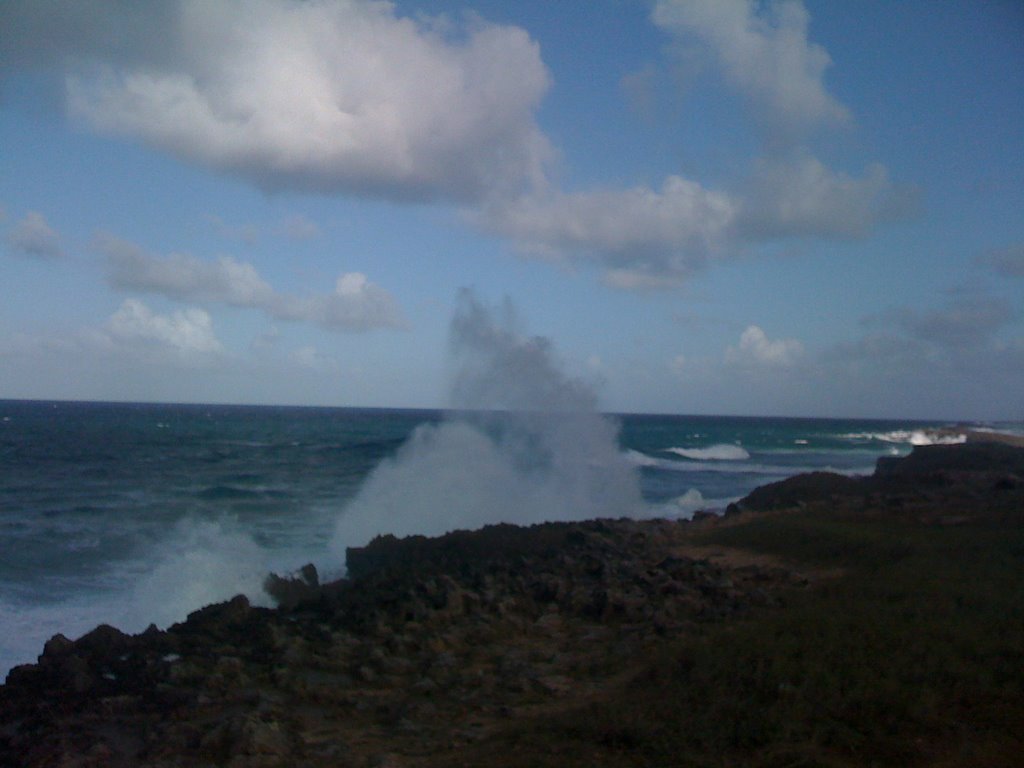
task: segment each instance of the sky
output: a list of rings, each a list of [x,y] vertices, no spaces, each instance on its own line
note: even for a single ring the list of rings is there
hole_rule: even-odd
[[[462,288],[489,304],[514,306],[517,333],[544,337],[567,375],[594,388],[603,410],[621,412],[1003,420],[1024,420],[1024,6],[1018,1],[608,0],[574,3],[539,0],[222,0],[5,0],[0,6],[0,398],[430,407],[449,405],[449,324]]]

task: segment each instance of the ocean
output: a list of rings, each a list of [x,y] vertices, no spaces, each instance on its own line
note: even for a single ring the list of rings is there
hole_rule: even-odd
[[[926,422],[527,412],[455,412],[412,410],[0,401],[0,677],[16,664],[34,662],[47,638],[59,632],[74,638],[105,622],[136,633],[152,623],[166,627],[200,606],[244,592],[256,603],[270,604],[260,585],[268,571],[288,572],[314,561],[325,578],[343,574],[344,547],[362,545],[379,532],[435,534],[497,522],[525,523],[613,515],[688,517],[697,509],[721,509],[759,485],[813,469],[867,475],[879,456],[906,454],[914,444],[963,440],[958,428]]]

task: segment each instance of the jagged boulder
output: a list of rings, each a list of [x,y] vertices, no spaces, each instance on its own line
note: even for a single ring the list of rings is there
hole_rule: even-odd
[[[320,593],[319,575],[315,566],[310,563],[305,565],[297,571],[283,576],[273,573],[269,574],[264,581],[263,585],[265,590],[276,602],[282,608],[292,608],[302,603],[316,599]]]

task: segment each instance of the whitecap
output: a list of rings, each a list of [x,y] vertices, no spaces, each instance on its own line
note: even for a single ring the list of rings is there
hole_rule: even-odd
[[[668,462],[648,455],[634,449],[627,449],[623,455],[626,461],[637,467],[658,467]]]
[[[842,439],[865,441],[876,441],[889,443],[908,444],[913,446],[942,445],[960,444],[966,442],[966,434],[942,429],[913,429],[911,430],[894,430],[886,432],[866,432],[842,434],[838,436]]]
[[[672,453],[688,459],[699,461],[740,461],[750,459],[750,453],[740,446],[733,444],[716,444],[706,448],[684,448],[674,447],[665,449],[665,452]]]

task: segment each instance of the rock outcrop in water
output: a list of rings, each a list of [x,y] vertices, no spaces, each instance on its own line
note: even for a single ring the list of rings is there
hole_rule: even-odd
[[[37,664],[14,668],[0,691],[0,766],[396,766],[487,765],[490,742],[522,723],[602,699],[649,661],[667,643],[703,623],[729,621],[773,606],[827,574],[810,572],[767,558],[696,547],[692,535],[702,527],[728,525],[735,516],[705,517],[699,522],[605,520],[520,527],[502,525],[430,539],[382,537],[348,552],[349,579],[321,585],[311,565],[292,577],[270,577],[268,588],[282,604],[277,610],[254,607],[243,596],[201,609],[164,632],[153,627],[134,637],[104,625],[74,642],[58,634],[47,643]],[[955,523],[958,515],[1023,515],[1024,449],[980,443],[916,449],[908,459],[880,462],[874,477],[858,479],[817,472],[758,489],[731,510],[740,517],[821,501],[870,514],[906,514],[928,522]]]

